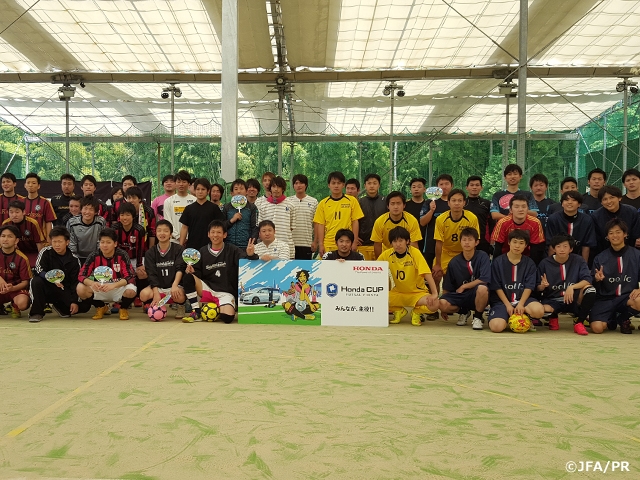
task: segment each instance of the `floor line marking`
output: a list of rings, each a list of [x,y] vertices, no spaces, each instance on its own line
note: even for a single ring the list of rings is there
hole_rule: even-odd
[[[102,378],[107,376],[121,367],[138,355],[146,350],[158,342],[183,323],[178,323],[165,332],[145,344],[118,362],[97,375],[65,396],[41,411],[16,428],[5,434],[4,438],[13,438],[17,436],[63,405],[67,403],[81,393],[85,391],[96,383]]]

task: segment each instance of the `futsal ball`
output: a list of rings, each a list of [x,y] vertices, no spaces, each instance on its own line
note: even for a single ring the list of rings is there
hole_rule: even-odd
[[[508,318],[508,323],[510,328],[513,332],[520,333],[525,333],[530,329],[532,324],[530,319],[527,315],[523,314],[522,315],[518,314],[514,314]]]
[[[217,303],[204,303],[201,308],[201,316],[202,320],[210,322],[216,321],[215,320],[219,314],[219,309]]]
[[[150,308],[147,311],[148,315],[151,320],[156,322],[161,321],[166,317],[167,311],[165,306],[157,307],[159,306],[148,307]]]

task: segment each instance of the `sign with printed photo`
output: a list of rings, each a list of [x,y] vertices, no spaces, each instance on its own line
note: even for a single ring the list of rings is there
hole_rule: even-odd
[[[286,260],[274,260],[268,261],[240,259],[238,302],[238,322],[249,324],[279,324],[320,325],[322,316],[321,307],[321,298],[322,286],[319,274],[320,261]]]
[[[386,263],[374,262],[354,262],[286,260],[278,261],[240,260],[238,300],[238,323],[352,326],[388,326],[388,267]]]

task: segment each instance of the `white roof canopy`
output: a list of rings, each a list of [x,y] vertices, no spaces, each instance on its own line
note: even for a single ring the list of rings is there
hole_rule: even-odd
[[[381,93],[388,80],[396,79],[407,94],[395,102],[394,129],[397,134],[501,132],[505,130],[505,96],[498,94],[499,72],[517,69],[519,2],[510,0],[334,0],[280,0],[287,62],[283,74],[295,84],[291,102],[296,133],[308,135],[368,135],[389,132],[390,100]],[[160,91],[169,79],[178,81],[183,93],[176,101],[176,136],[216,136],[220,135],[221,0],[42,0],[31,8],[32,0],[0,0],[0,108],[1,119],[36,133],[65,133],[65,112],[50,77],[64,73],[83,78],[87,88],[78,88],[70,103],[71,131],[78,135],[115,135],[166,134],[170,125],[169,101],[160,99]],[[527,88],[527,129],[535,132],[573,130],[623,98],[615,89],[619,76],[632,76],[640,66],[640,2],[624,0],[530,0],[529,5],[529,78]],[[241,70],[239,92],[239,132],[241,136],[273,135],[278,127],[277,93],[268,93],[278,70],[270,3],[277,0],[253,0],[239,4],[239,65]],[[516,129],[517,99],[511,99],[510,131]]]

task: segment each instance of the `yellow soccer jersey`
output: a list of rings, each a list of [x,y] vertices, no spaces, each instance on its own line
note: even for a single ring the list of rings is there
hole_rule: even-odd
[[[336,250],[335,236],[339,229],[345,229],[352,230],[352,222],[358,220],[364,216],[361,208],[357,199],[351,196],[344,195],[339,199],[334,199],[330,196],[323,199],[318,205],[312,222],[325,226],[324,244],[326,251]]]
[[[451,212],[447,211],[436,218],[434,236],[434,240],[439,240],[443,242],[443,256],[452,257],[462,252],[462,248],[460,242],[460,232],[465,228],[470,227],[475,229],[480,235],[477,217],[471,212],[464,210],[462,216],[459,221],[454,221],[451,217]]]
[[[409,231],[411,242],[419,242],[422,238],[419,223],[411,213],[403,212],[402,217],[398,222],[392,220],[389,213],[383,214],[375,220],[371,236],[371,241],[376,242],[381,242],[385,250],[391,248],[391,244],[388,239],[389,237],[389,231],[398,226],[405,228]]]
[[[432,273],[421,252],[413,246],[409,246],[407,253],[403,256],[399,258],[394,249],[387,249],[378,257],[378,261],[385,261],[389,263],[389,269],[395,284],[394,290],[401,293],[409,293],[422,291],[428,293],[428,288],[425,282],[424,275]]]

